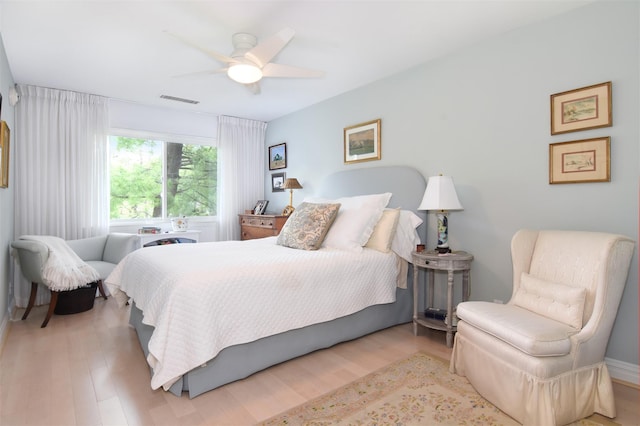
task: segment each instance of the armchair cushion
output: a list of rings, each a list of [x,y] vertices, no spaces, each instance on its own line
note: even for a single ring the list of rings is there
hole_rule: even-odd
[[[83,261],[90,265],[98,271],[101,279],[105,279],[115,267],[126,255],[140,247],[140,240],[138,236],[134,234],[120,233],[112,233],[100,236],[67,241],[67,243]]]
[[[521,278],[520,286],[514,295],[512,302],[516,305],[538,314],[565,324],[570,326],[577,330],[582,329],[582,323],[586,292],[585,288],[570,286],[540,279],[523,272]]]
[[[98,260],[96,261],[85,261],[85,263],[92,267],[99,273],[100,279],[104,280],[115,268],[116,264],[108,262]]]
[[[480,301],[467,301],[459,304],[456,311],[459,318],[479,329],[532,356],[560,356],[568,354],[571,349],[570,336],[576,334],[577,330],[565,324],[540,315],[518,306],[511,304],[502,304]]]
[[[84,262],[91,261],[102,260],[103,256],[104,247],[107,239],[107,235],[100,236],[73,240],[67,240],[67,244]]]
[[[107,237],[101,259],[102,261],[114,264],[118,264],[125,256],[141,247],[140,239],[137,235],[125,233],[109,233]]]

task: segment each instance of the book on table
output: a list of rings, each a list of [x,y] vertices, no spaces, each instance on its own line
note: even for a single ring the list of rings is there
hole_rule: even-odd
[[[447,315],[447,311],[446,309],[442,309],[431,307],[429,307],[425,309],[425,317],[428,318],[436,319],[440,320],[444,320]]]

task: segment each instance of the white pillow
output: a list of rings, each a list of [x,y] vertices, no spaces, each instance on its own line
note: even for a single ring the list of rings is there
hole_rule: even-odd
[[[423,223],[423,220],[410,210],[401,210],[397,227],[391,246],[391,250],[401,257],[409,262],[412,262],[411,253],[416,250],[416,246],[422,242],[416,228]]]
[[[373,231],[392,195],[391,193],[385,193],[381,194],[377,194],[348,197],[330,200],[312,197],[304,199],[305,202],[316,203],[331,203],[340,204],[340,209],[336,218],[333,224],[329,230],[322,244],[322,247],[343,249],[353,251],[361,251],[363,246],[367,243]]]
[[[384,209],[382,216],[375,226],[372,234],[367,242],[365,247],[374,249],[378,251],[386,253],[390,251],[392,240],[395,235],[398,222],[400,215],[400,209]]]
[[[561,322],[578,330],[582,328],[583,313],[586,295],[586,289],[547,281],[532,276],[524,271],[521,276],[521,283],[513,299],[514,304],[548,318]]]

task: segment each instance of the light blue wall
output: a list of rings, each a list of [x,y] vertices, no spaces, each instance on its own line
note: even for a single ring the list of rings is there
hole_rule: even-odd
[[[509,247],[512,235],[520,228],[597,230],[624,234],[638,240],[639,115],[639,98],[639,4],[635,2],[598,2],[528,28],[521,29],[329,100],[269,123],[266,146],[287,142],[288,165],[286,177],[297,177],[305,188],[294,193],[294,205],[313,192],[323,176],[341,169],[390,165],[410,165],[420,170],[426,177],[440,173],[453,176],[464,211],[450,213],[450,246],[473,252],[472,300],[510,299],[512,276]],[[550,95],[556,93],[608,81],[613,83],[613,127],[551,136],[549,120]],[[548,185],[548,151],[550,143],[600,137],[611,136],[611,183]],[[607,353],[607,357],[638,365],[638,263],[636,250],[625,292]],[[382,118],[382,161],[343,165],[343,127],[375,119]],[[269,173],[264,187],[272,211],[278,211],[288,203],[288,193],[272,193]],[[435,246],[435,219],[429,214],[427,246]]]
[[[9,303],[10,297],[9,281],[11,261],[8,246],[13,237],[14,211],[13,207],[14,169],[15,136],[14,129],[14,109],[9,103],[8,96],[9,88],[15,84],[8,64],[3,42],[0,34],[0,92],[3,97],[0,115],[2,120],[6,121],[11,131],[10,146],[10,165],[9,188],[0,188],[0,248],[0,302],[0,347],[7,330],[10,308]]]

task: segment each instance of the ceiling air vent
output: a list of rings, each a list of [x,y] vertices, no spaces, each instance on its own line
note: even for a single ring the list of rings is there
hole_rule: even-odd
[[[160,98],[174,101],[186,103],[191,104],[199,104],[199,101],[188,99],[173,96],[167,95],[161,95]]]

